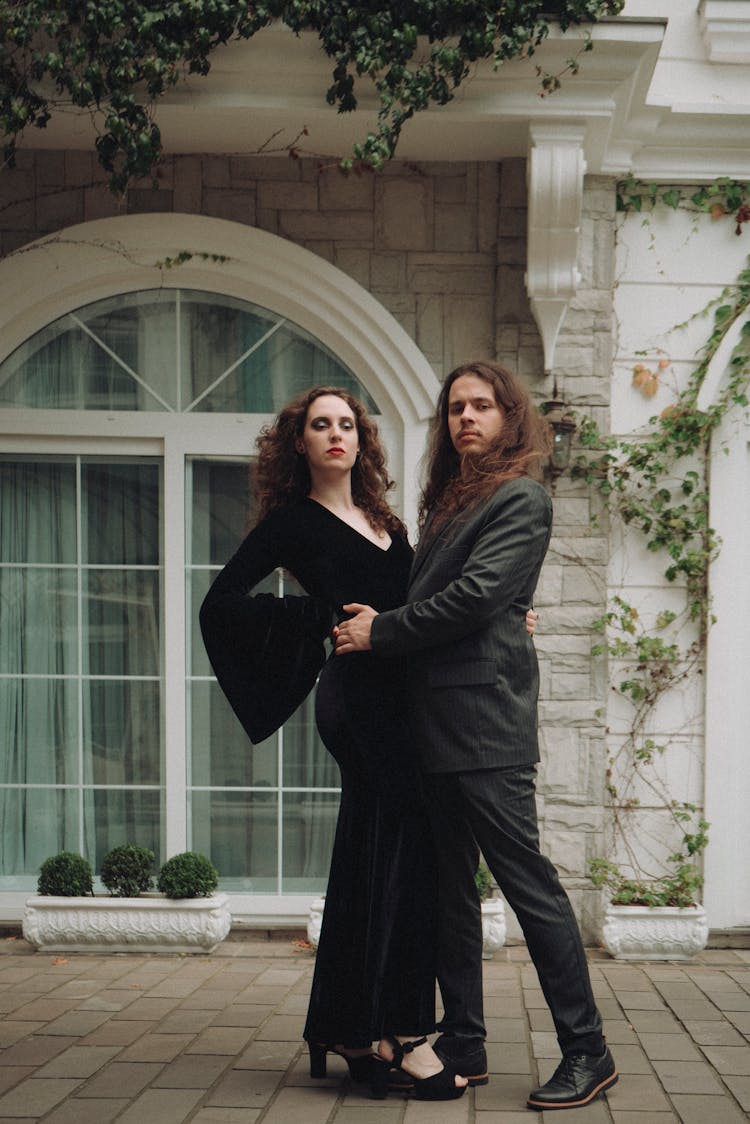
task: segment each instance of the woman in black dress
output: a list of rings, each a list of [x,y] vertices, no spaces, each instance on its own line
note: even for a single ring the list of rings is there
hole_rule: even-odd
[[[328,659],[319,675],[315,717],[322,740],[341,769],[341,801],[306,1027],[312,1076],[324,1076],[327,1050],[345,1056],[353,1078],[372,1082],[374,1095],[386,1095],[390,1065],[372,1052],[372,1044],[393,1036],[405,1046],[403,1068],[420,1099],[452,1099],[461,1095],[467,1082],[441,1063],[424,1036],[435,1031],[435,869],[422,788],[406,720],[405,675],[399,664],[366,654]],[[257,475],[259,521],[211,587],[200,611],[204,640],[217,677],[254,742],[270,734],[311,687],[322,637],[348,602],[365,602],[382,611],[404,603],[412,554],[403,526],[384,500],[390,484],[376,428],[357,399],[339,388],[318,387],[296,398],[260,436]],[[277,601],[249,596],[254,587],[279,565],[290,570],[310,597],[286,600],[282,614]],[[270,670],[279,642],[293,650],[294,668],[275,684]],[[280,702],[279,714],[255,727],[259,713],[268,707],[269,683],[272,709]],[[389,1042],[382,1051],[389,1060],[394,1052]],[[253,690],[253,676],[265,683]]]

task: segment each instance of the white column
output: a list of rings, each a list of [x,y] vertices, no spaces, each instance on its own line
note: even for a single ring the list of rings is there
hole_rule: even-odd
[[[711,930],[750,926],[750,868],[747,827],[750,804],[750,593],[747,564],[750,553],[750,428],[739,411],[733,411],[713,438],[709,521],[722,540],[721,550],[710,570],[710,612],[717,618],[709,630],[706,667],[705,738],[705,818],[710,824],[704,867],[704,902]]]
[[[186,749],[187,745],[185,669],[186,639],[185,574],[185,449],[181,440],[174,437],[165,441],[164,458],[164,543],[169,545],[164,550],[164,697],[165,760],[164,765],[166,834],[164,859],[185,850],[187,845],[186,772]]]

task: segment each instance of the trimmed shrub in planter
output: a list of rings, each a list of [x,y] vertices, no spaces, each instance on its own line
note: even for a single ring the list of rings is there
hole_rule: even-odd
[[[83,857],[63,852],[44,862],[38,896],[27,899],[23,920],[23,937],[36,948],[43,951],[204,953],[212,951],[229,933],[231,921],[227,894],[215,894],[219,873],[206,857],[193,853],[179,855],[165,863],[160,874],[160,894],[140,891],[149,876],[153,854],[145,849],[127,846],[115,849],[104,858],[103,879],[116,896],[93,896],[91,867]]]
[[[486,865],[481,863],[475,873],[474,879],[481,903],[484,903],[490,896],[493,886],[492,877]]]
[[[77,853],[62,851],[44,861],[40,868],[37,890],[40,895],[51,895],[61,897],[93,896],[93,873],[91,865],[84,857]]]
[[[157,880],[157,888],[169,898],[179,899],[210,896],[218,886],[218,872],[210,860],[200,853],[186,852],[171,857],[161,868]]]
[[[149,849],[127,844],[115,848],[106,854],[102,862],[100,877],[112,897],[136,897],[152,888],[153,876],[154,852]]]

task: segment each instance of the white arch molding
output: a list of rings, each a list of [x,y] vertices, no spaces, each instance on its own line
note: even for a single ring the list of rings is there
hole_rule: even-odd
[[[356,375],[378,403],[383,415],[383,433],[391,455],[392,472],[400,478],[402,503],[409,524],[415,523],[418,463],[424,446],[427,422],[439,391],[439,382],[427,360],[395,318],[363,287],[325,260],[307,250],[268,232],[222,219],[182,214],[148,214],[104,219],[74,226],[36,241],[0,262],[0,362],[45,324],[88,303],[122,293],[157,287],[200,289],[252,302],[287,317],[325,344]],[[186,252],[192,257],[173,269],[160,269],[157,263]]]
[[[750,553],[750,425],[742,410],[727,413],[711,441],[709,522],[721,539],[721,551],[710,569],[711,610],[716,619],[708,634],[706,670],[705,743],[705,813],[711,826],[705,860],[705,903],[711,930],[750,929],[750,868],[747,839],[747,811],[750,806],[750,770],[747,763],[750,746],[750,693],[747,686],[750,673],[750,586],[746,564]],[[698,409],[706,409],[717,397],[726,377],[728,364],[744,325],[735,323],[710,363],[698,401]]]

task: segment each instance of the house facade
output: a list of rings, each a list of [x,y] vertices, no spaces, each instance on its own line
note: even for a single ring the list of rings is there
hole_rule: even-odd
[[[742,269],[749,238],[684,207],[666,215],[616,212],[617,184],[624,177],[695,187],[723,176],[750,180],[750,14],[742,0],[629,0],[623,15],[594,28],[594,48],[556,94],[541,99],[534,64],[480,67],[455,102],[409,123],[395,159],[381,172],[343,175],[336,164],[368,125],[368,105],[343,118],[324,105],[328,66],[316,42],[278,27],[216,53],[209,77],[173,92],[157,112],[168,153],[154,182],[138,183],[118,202],[96,164],[88,122],[69,116],[24,141],[16,169],[0,173],[0,612],[0,808],[0,920],[17,920],[43,859],[62,848],[83,852],[95,862],[122,841],[152,847],[160,860],[190,847],[212,857],[239,923],[297,925],[324,887],[338,797],[338,775],[316,736],[309,700],[279,733],[253,749],[238,727],[210,674],[197,629],[197,608],[211,577],[236,547],[253,516],[248,480],[257,432],[297,390],[322,382],[350,386],[377,415],[398,487],[394,501],[414,530],[424,436],[442,376],[466,358],[493,357],[519,372],[540,404],[556,395],[608,434],[637,433],[685,381],[703,337],[697,315]],[[610,685],[618,669],[592,650],[591,624],[623,589],[645,614],[679,596],[639,543],[610,524],[596,490],[564,473],[554,488],[554,535],[538,592],[541,680],[539,809],[544,846],[560,870],[589,939],[596,939],[601,898],[587,876],[589,860],[603,851],[608,762],[629,721]],[[654,715],[654,732],[671,747],[664,762],[676,795],[703,808],[712,825],[704,900],[713,930],[750,929],[750,879],[727,860],[745,847],[742,814],[750,796],[744,770],[747,591],[740,575],[749,533],[745,421],[733,417],[712,469],[712,519],[724,542],[711,576],[715,617],[702,676]],[[669,357],[670,371],[653,402],[632,393],[632,366],[645,354]],[[571,33],[544,44],[543,64],[554,72],[570,54]],[[706,393],[721,386],[727,355],[718,359]],[[269,590],[294,588],[290,574],[269,577]],[[306,129],[297,159],[282,151]]]

